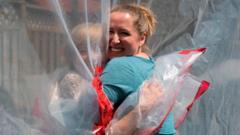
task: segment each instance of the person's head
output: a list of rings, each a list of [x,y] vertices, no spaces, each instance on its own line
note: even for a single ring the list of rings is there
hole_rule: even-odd
[[[156,24],[156,20],[154,15],[152,11],[146,7],[140,5],[128,4],[126,5],[119,5],[115,7],[112,8],[110,16],[110,20],[109,41],[109,45],[108,56],[110,59],[114,57],[125,56],[136,56],[142,53],[148,53],[148,48],[146,44],[148,37],[152,35],[154,32]]]
[[[90,61],[95,62],[98,60],[99,54],[100,53],[98,49],[99,49],[102,39],[102,28],[100,24],[92,23],[87,24],[80,24],[74,27],[71,33],[72,38],[75,44],[75,45],[84,61],[88,66],[90,68],[91,66]],[[91,60],[90,58],[89,54],[90,56],[91,54]],[[74,53],[73,51],[72,53]]]
[[[80,24],[74,27],[71,34],[72,36],[72,38],[76,46],[76,47],[84,59],[88,58],[87,57],[87,50],[89,48],[86,46],[90,45],[92,45],[88,47],[91,48],[92,50],[96,48],[98,43],[101,41],[101,37],[102,31],[101,26],[102,25],[98,24],[89,23],[88,25],[84,24]]]

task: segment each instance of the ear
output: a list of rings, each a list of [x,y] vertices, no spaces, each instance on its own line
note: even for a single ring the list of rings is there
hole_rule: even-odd
[[[145,31],[140,37],[140,44],[141,46],[145,44],[147,37]]]

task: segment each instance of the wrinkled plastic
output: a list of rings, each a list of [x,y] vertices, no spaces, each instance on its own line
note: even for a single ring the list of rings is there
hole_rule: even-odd
[[[100,61],[104,61],[104,54],[107,44],[104,40],[108,35],[108,16],[110,5],[114,5],[122,3],[129,3],[129,1],[112,0],[111,3],[107,0],[82,0],[70,1],[66,0],[58,1],[50,1],[50,5],[46,0],[1,0],[0,5],[0,103],[0,134],[8,135],[17,134],[21,135],[26,134],[36,135],[40,134],[53,135],[70,134],[69,129],[62,113],[75,112],[80,100],[79,93],[93,97],[81,102],[84,107],[91,107],[93,108],[83,110],[85,115],[81,120],[85,122],[87,117],[91,118],[89,123],[97,119],[96,114],[98,113],[96,100],[90,100],[95,98],[97,94],[89,90],[92,88],[90,80],[93,78],[93,69],[96,64],[103,65]],[[239,100],[239,70],[238,72],[240,54],[239,35],[239,13],[240,4],[238,0],[181,0],[177,1],[173,0],[164,1],[154,0],[145,1],[141,0],[136,0],[137,3],[144,3],[152,9],[158,19],[158,24],[155,35],[149,40],[149,45],[152,51],[153,56],[159,56],[180,50],[192,48],[205,47],[209,50],[193,65],[191,73],[198,78],[190,76],[190,80],[193,84],[200,85],[198,80],[205,79],[211,81],[211,90],[205,95],[194,105],[186,119],[180,127],[178,133],[182,135],[235,135],[240,133]],[[78,52],[71,34],[73,27],[80,23],[86,26],[92,23],[100,23],[104,32],[103,36],[99,36],[103,40],[91,40],[91,38],[84,38],[88,43],[86,44],[88,60],[85,62],[81,52]],[[61,82],[65,75],[74,73],[88,83],[82,83],[90,89],[84,88],[75,96],[70,96],[70,100],[62,98],[60,92],[60,88]],[[76,131],[85,134],[92,134],[90,130],[91,125],[78,122],[69,122],[77,127]],[[91,41],[97,41],[102,47],[91,47],[96,45]],[[100,52],[101,56],[93,57],[93,52]],[[64,53],[67,47],[71,55]],[[67,96],[76,91],[72,89],[73,92],[66,92]],[[72,65],[78,68],[72,72]],[[186,113],[185,106],[182,113]],[[89,103],[96,106],[85,105]],[[70,116],[69,121],[74,120]],[[188,106],[189,100],[185,105]],[[90,111],[96,113],[87,113]]]
[[[107,29],[108,21],[109,1],[92,1],[80,0],[76,1],[76,7],[73,12],[70,1],[46,0],[35,1],[26,1],[26,3],[17,1],[5,1],[1,2],[1,11],[5,12],[1,16],[1,49],[0,53],[1,63],[1,95],[0,99],[2,121],[1,122],[0,134],[27,134],[42,135],[67,134],[71,135],[82,134],[91,134],[94,128],[94,124],[98,121],[99,113],[97,96],[92,85],[92,81],[94,74],[94,69],[96,65],[102,65],[106,47],[105,40],[107,35],[102,36],[104,31],[101,28]],[[96,36],[93,38],[88,32],[88,28],[92,23],[96,24]],[[85,38],[83,38],[77,32],[73,33],[73,29],[79,25],[86,30],[82,32]],[[74,22],[68,19],[73,19],[74,15]],[[79,38],[82,38],[79,43]]]
[[[137,125],[134,134],[138,135],[145,134],[151,134],[157,132],[170,112],[172,111],[174,115],[176,127],[181,123],[184,117],[184,112],[193,101],[201,85],[201,82],[198,82],[191,77],[189,73],[191,67],[194,61],[203,53],[205,49],[188,50],[185,50],[178,52],[173,53],[163,56],[156,58],[155,66],[153,70],[152,74],[147,80],[143,82],[139,89],[134,93],[127,97],[127,98],[121,105],[115,113],[113,120],[110,123],[107,132],[111,134],[115,132],[119,134],[128,134],[124,130],[120,129],[119,131],[112,131],[112,128],[128,115],[131,111],[135,111],[136,122],[132,121],[135,124]],[[145,91],[152,91],[150,93]],[[153,85],[153,91],[151,85]]]

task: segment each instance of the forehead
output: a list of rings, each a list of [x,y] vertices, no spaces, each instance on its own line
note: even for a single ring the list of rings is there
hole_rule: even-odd
[[[131,27],[133,26],[133,22],[134,22],[133,18],[129,13],[116,11],[117,12],[112,12],[110,16],[110,24],[112,28],[112,26],[127,27]]]

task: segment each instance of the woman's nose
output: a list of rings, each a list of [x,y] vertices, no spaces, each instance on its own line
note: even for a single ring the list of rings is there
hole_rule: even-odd
[[[120,40],[118,34],[113,34],[111,38],[111,43],[116,44],[120,43]]]

